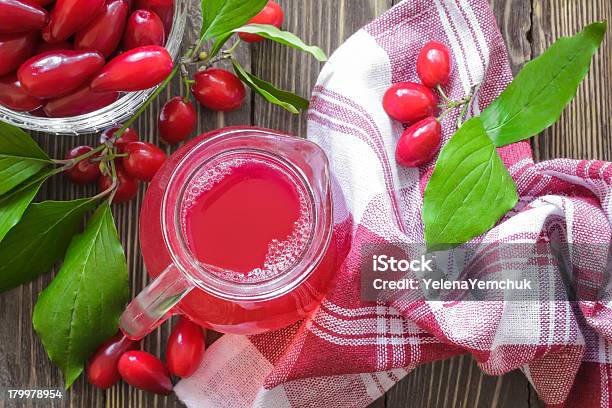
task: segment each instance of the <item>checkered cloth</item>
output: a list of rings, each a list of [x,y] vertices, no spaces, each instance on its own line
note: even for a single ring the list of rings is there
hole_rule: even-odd
[[[461,100],[475,83],[479,85],[471,115],[479,114],[508,84],[512,78],[504,43],[486,0],[409,0],[398,5],[356,33],[339,48],[324,67],[313,92],[307,135],[328,153],[334,178],[336,238],[351,247],[338,273],[337,283],[312,319],[276,332],[250,337],[225,335],[209,349],[199,371],[193,377],[181,381],[174,390],[188,407],[366,407],[418,365],[464,353],[471,353],[484,373],[499,375],[520,368],[546,404],[587,407],[612,406],[612,301],[486,302],[460,302],[397,301],[391,305],[360,301],[360,244],[370,242],[423,242],[422,205],[423,191],[434,164],[418,169],[400,168],[394,162],[394,148],[403,128],[384,113],[380,100],[391,83],[417,80],[415,62],[420,46],[433,38],[450,46],[456,64],[447,90],[452,99]],[[610,188],[612,168],[608,162],[560,160],[534,164],[529,144],[524,141],[499,150],[516,183],[521,199],[517,207],[481,239],[492,242],[538,242],[554,236],[571,243],[610,243],[612,211]],[[606,286],[603,265],[574,253],[571,284],[577,292]],[[448,116],[443,123],[445,141],[452,135],[456,117]],[[566,284],[558,272],[541,277],[553,284]],[[610,289],[604,290],[604,299],[610,299]]]

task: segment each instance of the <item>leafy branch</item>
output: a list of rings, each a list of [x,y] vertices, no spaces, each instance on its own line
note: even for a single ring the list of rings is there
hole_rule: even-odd
[[[52,282],[40,295],[34,310],[33,325],[52,361],[62,369],[68,388],[81,373],[86,361],[99,344],[116,334],[119,317],[129,297],[127,267],[123,250],[114,223],[110,205],[118,189],[118,175],[114,160],[125,155],[116,148],[116,142],[178,74],[189,92],[192,82],[189,78],[189,68],[193,66],[204,69],[222,61],[231,61],[235,71],[246,84],[269,101],[294,113],[308,108],[308,101],[290,92],[281,90],[245,70],[238,62],[234,53],[240,43],[239,38],[226,47],[231,37],[240,32],[256,32],[267,38],[311,54],[321,62],[327,58],[320,48],[307,45],[293,34],[265,25],[242,27],[266,5],[267,0],[202,0],[203,23],[200,37],[141,107],[105,142],[78,157],[62,160],[51,159],[28,134],[16,127],[0,122],[0,293],[24,284],[49,271],[63,259],[59,272]],[[109,187],[95,196],[71,201],[48,201],[33,203],[35,197],[43,184],[51,177],[71,169],[85,160],[98,164],[103,174],[113,180]],[[83,220],[94,211],[83,232],[79,234]],[[202,50],[208,44],[209,50]]]
[[[178,74],[189,90],[189,66],[194,65],[199,66],[203,69],[209,68],[216,63],[226,60],[231,60],[235,73],[248,87],[271,103],[281,107],[295,114],[308,108],[307,100],[289,91],[283,90],[249,72],[239,64],[234,52],[240,42],[239,38],[228,48],[224,48],[232,36],[239,33],[245,33],[256,34],[270,40],[308,53],[315,57],[318,61],[323,62],[327,60],[325,52],[317,46],[308,45],[292,32],[278,30],[275,26],[262,24],[245,24],[267,5],[267,0],[201,0],[202,24],[199,39],[179,62],[165,80],[160,84],[156,90],[134,114],[115,134],[115,140],[121,136],[124,132],[149,106]],[[206,43],[210,43],[209,51],[201,51]]]
[[[519,201],[516,187],[496,149],[534,136],[555,123],[565,108],[575,97],[578,87],[588,73],[592,59],[602,43],[607,27],[607,22],[598,22],[588,26],[581,32],[573,37],[561,38],[539,57],[528,63],[507,88],[480,116],[470,119],[457,131],[441,151],[433,173],[425,191],[422,217],[425,225],[425,239],[429,248],[433,250],[444,247],[458,245],[478,236],[492,228]]]

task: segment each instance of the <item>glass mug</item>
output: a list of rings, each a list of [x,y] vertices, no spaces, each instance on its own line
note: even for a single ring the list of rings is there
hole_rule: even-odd
[[[154,279],[128,306],[120,319],[120,328],[129,338],[142,338],[174,313],[183,314],[202,326],[224,333],[254,334],[287,326],[311,314],[320,303],[330,286],[335,272],[337,250],[332,235],[333,226],[330,178],[327,158],[321,148],[309,141],[258,128],[226,128],[195,138],[172,155],[158,173],[150,185],[145,196],[140,217],[140,243],[147,271]],[[220,181],[209,177],[217,170],[229,168],[235,163],[252,163],[263,163],[281,173],[304,192],[301,208],[308,216],[308,222],[302,225],[299,252],[283,259],[291,261],[283,269],[257,275],[253,278],[237,278],[238,273],[202,261],[198,256],[185,227],[185,209],[193,207],[193,192],[211,187],[201,187],[211,180],[212,186]]]

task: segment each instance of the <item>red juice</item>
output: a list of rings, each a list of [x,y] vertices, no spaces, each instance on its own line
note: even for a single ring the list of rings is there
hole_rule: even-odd
[[[281,328],[313,314],[331,285],[338,263],[336,243],[332,236],[331,197],[326,159],[320,148],[309,142],[260,129],[225,129],[196,138],[172,155],[148,187],[140,214],[140,242],[147,273],[156,278],[178,261],[190,265],[185,259],[194,259],[196,271],[182,271],[195,277],[195,287],[171,311],[184,314],[200,325],[225,333],[252,334]]]
[[[238,157],[212,163],[196,175],[187,188],[181,214],[182,228],[188,244],[195,257],[212,271],[230,280],[249,282],[254,282],[275,277],[293,266],[306,246],[311,234],[311,212],[308,194],[301,182],[276,164],[257,157]]]

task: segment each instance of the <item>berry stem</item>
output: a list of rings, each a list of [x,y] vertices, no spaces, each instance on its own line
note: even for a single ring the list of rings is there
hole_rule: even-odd
[[[131,118],[126,121],[115,133],[112,139],[112,141],[118,140],[123,134],[139,117],[167,86],[179,71],[183,75],[186,70],[185,66],[187,62],[183,59],[176,64],[171,72],[168,76],[147,99],[139,109],[133,114]],[[202,35],[192,50],[187,52],[186,57],[187,61],[196,59],[199,54],[199,51],[204,41],[204,37]]]
[[[110,194],[108,197],[108,201],[109,205],[111,205],[116,194],[118,185],[118,179],[116,167],[114,159],[109,162],[110,164],[112,183],[111,187],[107,190],[111,190]]]
[[[444,118],[451,112],[455,109],[455,107],[451,107],[446,109],[438,116],[437,121],[441,123]]]
[[[453,102],[446,94],[442,87],[438,84],[436,87],[436,89],[445,102],[449,103]]]
[[[62,165],[61,172],[67,170],[75,166],[80,162],[93,156],[103,151],[107,146],[103,144],[90,151],[72,159],[64,160],[54,160],[55,164]]]
[[[131,118],[126,121],[114,134],[112,138],[113,141],[118,140],[123,134],[139,117],[157,97],[168,85],[180,70],[181,64],[176,64],[172,71],[168,76],[149,97],[137,111],[133,114]]]
[[[240,38],[237,38],[236,40],[229,49],[223,51],[223,54],[227,54],[232,55],[236,48],[239,44],[241,42]]]
[[[467,113],[469,109],[470,103],[468,100],[468,102],[464,104],[462,109],[458,117],[457,122],[457,127],[459,128],[461,127],[463,123],[463,119],[467,114]]]
[[[190,86],[192,81],[189,80],[188,76],[184,75],[182,76],[182,80],[185,86],[185,94],[183,100],[186,103],[188,103],[190,99],[191,90],[191,86]]]
[[[93,162],[107,162],[115,159],[118,158],[128,157],[128,153],[113,153],[109,154],[94,158],[89,161]]]

